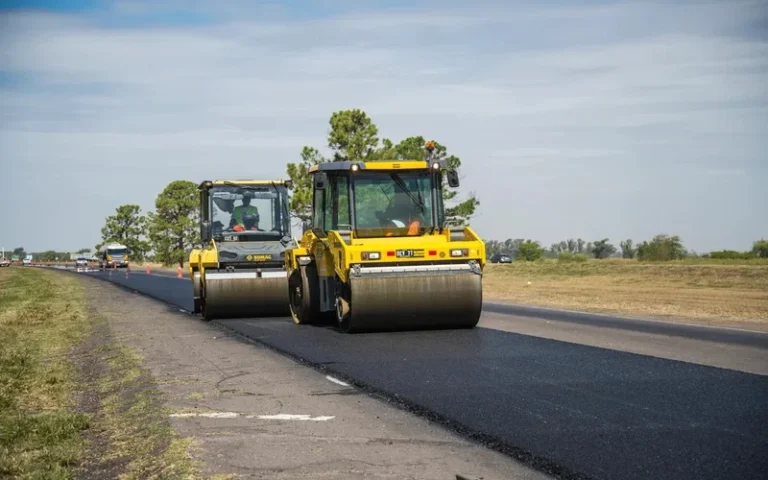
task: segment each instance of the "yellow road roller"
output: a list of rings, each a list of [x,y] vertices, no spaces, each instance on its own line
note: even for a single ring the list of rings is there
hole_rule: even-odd
[[[291,235],[288,189],[292,187],[290,181],[250,180],[217,180],[200,183],[200,231],[202,248],[191,250],[189,260],[189,273],[193,284],[195,313],[201,313],[204,319],[270,316],[285,316],[289,315],[287,273],[285,269],[284,252],[298,245]]]
[[[358,162],[354,161],[327,162],[312,166],[309,171],[313,178],[313,207],[311,220],[304,225],[304,233],[297,247],[288,248],[285,253],[291,315],[296,325],[334,322],[346,333],[426,329],[472,328],[477,325],[482,309],[482,275],[485,264],[485,244],[471,227],[447,226],[442,190],[444,179],[454,188],[460,184],[456,171],[447,169],[445,161],[433,159],[433,144],[427,143],[427,160]]]

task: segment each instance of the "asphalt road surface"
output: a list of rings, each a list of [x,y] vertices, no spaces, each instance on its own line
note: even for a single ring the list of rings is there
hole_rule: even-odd
[[[768,479],[768,376],[759,375],[530,336],[486,328],[475,330],[347,335],[328,327],[295,326],[288,318],[220,320],[217,324],[330,372],[374,394],[380,394],[406,408],[437,421],[549,473],[564,477],[606,479]],[[88,273],[153,297],[186,311],[193,309],[190,279],[118,271]]]

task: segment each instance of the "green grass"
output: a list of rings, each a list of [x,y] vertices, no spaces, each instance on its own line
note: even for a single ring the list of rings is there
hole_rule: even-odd
[[[53,278],[52,273],[34,269],[9,268],[0,270],[0,477],[27,479],[72,479],[72,469],[81,457],[85,447],[81,432],[89,426],[89,418],[72,407],[72,395],[76,387],[76,370],[66,356],[88,331],[88,323],[83,311],[83,295],[79,284],[72,278]]]
[[[60,272],[28,268],[0,269],[0,477],[35,480],[66,480],[78,478],[81,474],[112,477],[118,473],[122,480],[157,479],[167,480],[199,478],[191,454],[193,446],[190,439],[179,438],[170,425],[161,394],[150,373],[143,368],[143,359],[133,350],[113,340],[108,325],[99,315],[87,315],[85,292],[77,277]],[[79,404],[83,392],[96,393],[96,402],[88,406]]]

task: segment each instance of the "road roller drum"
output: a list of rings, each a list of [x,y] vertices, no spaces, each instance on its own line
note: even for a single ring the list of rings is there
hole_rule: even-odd
[[[232,318],[254,316],[289,316],[287,283],[285,271],[281,270],[274,272],[264,272],[260,273],[253,271],[225,272],[205,272],[205,301],[202,313],[206,319]]]
[[[337,318],[341,330],[351,333],[358,332],[463,328],[473,328],[478,323],[482,309],[482,276],[467,270],[410,272],[394,274],[366,274],[350,278],[347,298],[337,297],[337,302],[347,302],[336,312],[343,315]]]

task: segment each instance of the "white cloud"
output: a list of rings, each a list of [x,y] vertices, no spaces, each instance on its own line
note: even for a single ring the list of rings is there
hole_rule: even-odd
[[[750,23],[766,18],[758,2],[667,3],[649,2],[578,7],[493,6],[471,10],[455,7],[364,11],[304,19],[292,19],[290,12],[252,8],[234,16],[232,5],[201,2],[184,8],[227,21],[186,26],[106,27],[100,15],[6,14],[0,22],[0,64],[6,74],[19,75],[27,84],[0,82],[0,162],[20,179],[0,194],[6,204],[40,185],[53,189],[78,168],[90,183],[73,206],[63,201],[50,205],[62,246],[41,238],[26,248],[77,248],[97,242],[101,220],[122,202],[140,203],[147,210],[164,184],[179,177],[194,180],[226,176],[284,176],[285,162],[295,160],[303,144],[324,145],[329,113],[342,108],[364,108],[375,120],[384,136],[397,140],[415,133],[436,138],[464,159],[464,189],[479,192],[483,208],[475,224],[485,237],[527,236],[551,243],[565,236],[646,238],[662,230],[677,231],[696,249],[745,248],[768,227],[758,208],[768,197],[761,185],[768,181],[765,167],[768,52],[766,37],[749,32]],[[126,1],[114,8],[119,15],[167,14],[179,9],[178,4]],[[0,241],[23,243],[36,222],[21,211],[11,214],[17,228],[4,234]],[[690,175],[696,171],[744,170],[720,186],[716,176]],[[129,190],[122,191],[98,180],[117,172]],[[73,230],[66,214],[73,207],[82,213],[82,225]],[[715,201],[718,188],[730,197],[728,214]],[[680,211],[697,220],[680,223]],[[40,208],[34,195],[25,209]],[[338,9],[346,2],[328,2],[324,5]],[[664,198],[678,199],[673,209]]]

